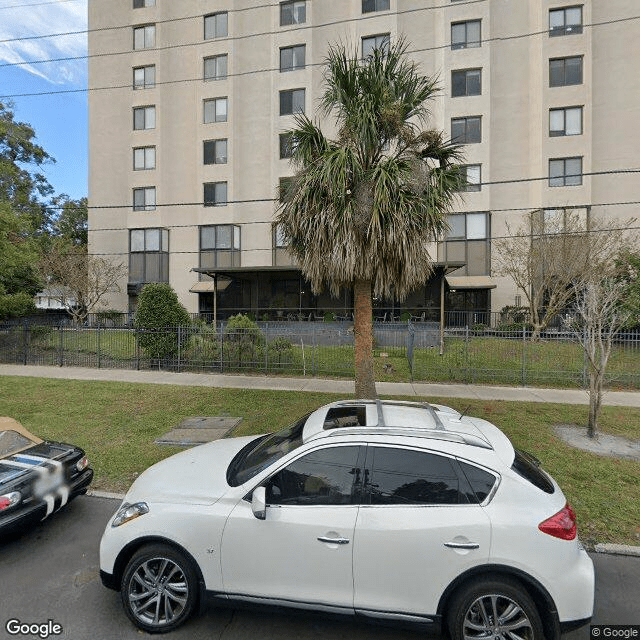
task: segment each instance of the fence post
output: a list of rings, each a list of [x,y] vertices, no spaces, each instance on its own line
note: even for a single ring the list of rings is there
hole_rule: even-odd
[[[136,370],[140,370],[140,354],[139,335],[137,327],[134,334],[135,338],[135,342],[136,364]]]
[[[221,325],[220,334],[220,372],[223,373],[224,371],[224,331],[222,326]]]
[[[467,384],[471,383],[470,366],[470,361],[469,338],[469,328],[468,323],[465,327],[465,354],[466,376]]]
[[[583,329],[583,338],[582,342],[583,356],[582,383],[584,389],[587,389],[589,385],[588,380],[588,369],[587,344],[587,330],[586,325]]]
[[[526,386],[526,326],[523,322],[522,331],[522,359],[521,357],[522,365],[522,372],[521,376],[522,380],[522,386]]]
[[[97,330],[97,365],[99,369],[101,366],[101,358],[100,329],[100,323],[98,320],[96,332]]]
[[[317,369],[318,353],[316,333],[316,326],[314,322],[313,326],[312,341],[313,346],[312,367],[313,377],[317,376]]]
[[[29,326],[26,321],[23,325],[23,364],[27,366],[28,360],[28,354]]]
[[[181,371],[181,347],[182,327],[178,325],[177,330],[178,351],[177,362],[177,372],[180,373]]]
[[[59,348],[59,366],[62,367],[64,363],[64,328],[61,323],[59,326],[60,335]]]
[[[265,327],[264,335],[265,341],[264,345],[265,355],[265,369],[264,371],[265,375],[268,374],[268,348],[269,342],[268,329],[269,329],[268,325],[266,326]]]

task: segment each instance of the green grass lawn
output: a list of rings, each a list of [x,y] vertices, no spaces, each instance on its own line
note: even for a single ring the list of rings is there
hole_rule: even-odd
[[[296,417],[338,397],[334,394],[244,390],[62,380],[16,377],[1,377],[0,414],[16,418],[28,429],[41,437],[78,444],[86,450],[96,473],[93,488],[123,492],[144,468],[182,449],[157,446],[153,441],[189,416],[238,416],[244,419],[233,435],[253,434],[276,430],[285,426]],[[559,483],[578,514],[580,537],[588,543],[609,542],[640,544],[640,463],[605,458],[570,448],[554,436],[550,426],[557,424],[586,424],[587,408],[582,406],[427,398],[431,402],[449,405],[468,414],[485,418],[499,426],[512,440],[515,446],[529,451],[538,457]],[[640,409],[605,407],[602,412],[601,431],[640,439]]]

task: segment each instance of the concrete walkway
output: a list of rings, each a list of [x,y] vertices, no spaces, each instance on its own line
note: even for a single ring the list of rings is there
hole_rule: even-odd
[[[335,380],[316,378],[300,378],[186,373],[174,373],[163,371],[144,371],[71,367],[9,365],[0,364],[0,376],[19,376],[82,380],[106,381],[245,389],[264,389],[315,392],[328,392],[346,395],[354,393],[354,383],[350,380]],[[419,382],[409,383],[378,382],[376,386],[379,394],[383,396],[413,396],[423,398],[435,397],[538,402],[568,404],[588,404],[588,394],[585,390],[549,389],[530,387],[507,387],[478,385],[430,383]],[[603,405],[640,408],[640,392],[626,392],[612,391],[605,394]]]

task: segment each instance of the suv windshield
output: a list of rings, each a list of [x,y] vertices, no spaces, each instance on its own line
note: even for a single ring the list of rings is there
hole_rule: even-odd
[[[308,414],[295,423],[283,430],[263,437],[250,443],[237,454],[231,462],[227,471],[227,481],[230,486],[238,486],[245,483],[270,465],[302,444],[302,434],[305,423],[310,414]]]

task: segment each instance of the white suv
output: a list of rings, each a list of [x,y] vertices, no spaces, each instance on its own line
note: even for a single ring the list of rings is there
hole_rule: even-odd
[[[270,435],[225,439],[185,451],[151,467],[136,480],[104,533],[99,551],[103,584],[120,591],[126,613],[137,626],[149,632],[168,632],[186,621],[206,594],[226,603],[236,600],[447,626],[452,640],[556,640],[560,633],[587,623],[592,615],[594,595],[593,564],[576,537],[575,515],[558,486],[530,455],[515,451],[505,434],[484,420],[463,416],[450,408],[423,403],[348,400],[324,406],[284,430]]]

